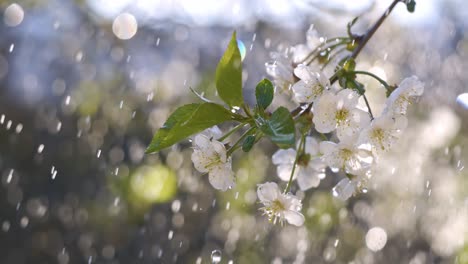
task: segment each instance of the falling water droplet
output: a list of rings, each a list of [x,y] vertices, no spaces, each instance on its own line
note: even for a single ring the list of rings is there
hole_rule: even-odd
[[[246,53],[246,48],[244,44],[241,40],[238,39],[237,42],[238,48],[241,56],[241,60],[243,61],[245,57]]]
[[[12,43],[9,48],[9,51],[10,53],[13,52],[15,45]]]
[[[23,125],[21,124],[17,124],[15,131],[17,134],[21,133],[22,129],[23,129]]]
[[[65,104],[65,105],[69,105],[70,103],[71,98],[69,94],[67,97],[66,95]]]
[[[222,258],[222,254],[220,250],[213,250],[211,254],[211,256],[212,264],[217,264],[221,262]]]
[[[99,149],[97,152],[97,156],[96,154],[97,158],[100,158],[101,154],[101,150]]]

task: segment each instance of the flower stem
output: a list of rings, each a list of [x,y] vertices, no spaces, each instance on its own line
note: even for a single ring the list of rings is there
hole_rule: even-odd
[[[291,173],[290,178],[284,191],[284,193],[286,193],[290,190],[293,178],[298,160],[303,150],[303,147],[305,139],[305,135],[302,135],[299,145],[298,149],[296,151],[296,156],[293,165]]]
[[[392,11],[398,2],[401,2],[401,0],[394,0],[391,4],[378,20],[376,22],[366,33],[363,37],[361,41],[351,55],[351,58],[357,58],[357,57],[361,51],[374,34],[379,28],[387,17]]]
[[[249,135],[251,131],[252,131],[257,128],[255,127],[250,127],[233,145],[227,152],[228,157],[229,156],[236,150],[241,146],[239,145],[245,138],[245,137]]]
[[[346,49],[347,48],[343,47],[339,49],[333,54],[334,55],[329,56],[327,60],[328,60],[321,68],[321,70],[324,70],[338,55]]]
[[[403,1],[401,0],[394,0],[391,4],[382,15],[376,22],[363,36],[358,45],[353,51],[353,52],[350,56],[350,58],[356,59],[362,50],[366,45],[367,43],[382,24],[384,21],[393,10],[397,3]],[[333,76],[335,77],[330,78],[330,83],[332,84],[338,80],[338,76]]]
[[[328,39],[322,43],[309,53],[304,59],[297,63],[297,64],[301,64],[311,59],[312,62],[316,57],[315,55],[313,58],[313,55],[317,52],[319,52],[326,49],[327,48],[323,48],[328,44],[329,44],[333,42],[339,41],[339,43],[345,43],[349,42],[350,39],[347,37],[333,37],[335,38]],[[309,61],[308,65],[310,63]],[[328,48],[331,46],[327,47]]]
[[[387,82],[386,82],[382,79],[376,75],[372,73],[364,71],[351,71],[350,73],[358,74],[363,75],[367,75],[375,79],[381,83],[387,90],[391,88],[390,87]]]
[[[367,43],[382,24],[386,18],[393,10],[397,3],[403,1],[401,0],[394,0],[390,6],[388,7],[384,13],[376,22],[363,36],[357,47],[354,50],[350,57],[356,59],[359,54],[364,47],[365,47]],[[336,71],[334,75],[331,76],[329,80],[331,85],[337,81],[338,79],[338,71]],[[302,107],[300,106],[290,112],[293,113],[301,112]],[[311,55],[316,51],[324,45],[322,44],[310,54],[307,57],[304,61],[305,61],[310,58]]]
[[[368,109],[371,120],[375,119],[374,118],[370,105],[366,96],[364,95],[366,94],[361,95],[363,96],[365,102]]]
[[[224,135],[218,139],[217,140],[221,142],[227,138],[235,132],[241,128],[246,124],[244,123],[243,123],[236,125],[236,126]]]

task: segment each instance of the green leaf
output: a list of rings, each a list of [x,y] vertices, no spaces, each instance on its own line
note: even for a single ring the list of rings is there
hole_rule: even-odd
[[[242,146],[242,150],[245,152],[249,152],[252,148],[255,142],[256,137],[254,135],[250,135],[245,138],[245,139]]]
[[[234,30],[232,37],[226,50],[224,54],[220,60],[216,70],[215,82],[218,94],[222,100],[226,103],[231,107],[239,107],[243,104],[242,87],[242,69],[241,56],[237,44],[236,36],[236,32]]]
[[[261,107],[262,109],[266,109],[272,102],[274,95],[274,87],[270,80],[266,79],[264,79],[257,84],[255,93],[256,97],[257,105]]]
[[[229,120],[234,120],[234,118],[230,111],[220,105],[212,103],[199,103],[195,104],[189,104],[181,106],[172,113],[164,124],[156,133],[146,151],[146,153],[153,153],[170,146],[188,137],[189,136],[202,131],[213,126]]]
[[[272,140],[276,144],[281,148],[287,148],[293,146],[295,142],[295,132],[294,121],[288,109],[284,107],[279,107],[271,116],[268,120],[261,118],[256,119],[257,125],[262,132]]]

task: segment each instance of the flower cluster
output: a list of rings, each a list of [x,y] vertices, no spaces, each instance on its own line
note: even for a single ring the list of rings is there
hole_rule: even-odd
[[[255,89],[256,105],[252,108],[245,102],[242,92],[242,64],[235,31],[216,70],[216,83],[217,95],[225,105],[212,102],[192,90],[203,102],[181,106],[169,117],[163,126],[155,135],[147,150],[148,153],[155,152],[172,145],[194,134],[192,159],[195,169],[208,176],[209,181],[215,189],[225,191],[235,187],[235,174],[232,168],[232,154],[239,149],[248,153],[260,139],[267,138],[280,148],[272,157],[272,163],[277,166],[277,176],[287,184],[282,192],[276,183],[270,182],[258,185],[257,193],[259,201],[264,205],[261,209],[273,223],[286,221],[297,226],[304,224],[304,217],[300,212],[302,205],[300,198],[289,192],[295,180],[301,192],[318,186],[325,177],[327,167],[333,173],[345,176],[332,190],[332,194],[339,199],[346,200],[359,190],[365,192],[366,183],[372,175],[372,169],[382,155],[393,147],[407,125],[407,106],[423,93],[425,87],[415,76],[404,79],[399,85],[391,85],[372,73],[356,69],[356,57],[381,23],[395,5],[391,5],[379,22],[364,35],[355,35],[350,30],[356,19],[348,24],[348,37],[322,38],[312,26],[307,33],[307,43],[270,54],[273,61],[266,63],[266,72],[273,78],[273,82],[267,79],[260,80]],[[365,85],[359,82],[358,74],[369,76],[380,82],[387,91],[388,96],[383,112],[375,116],[367,99]],[[297,109],[290,110],[283,106],[271,106],[276,90],[278,96],[291,96],[287,100],[297,102]],[[232,129],[224,134],[217,126],[225,122],[237,123]],[[232,142],[238,131],[243,131],[242,135]]]

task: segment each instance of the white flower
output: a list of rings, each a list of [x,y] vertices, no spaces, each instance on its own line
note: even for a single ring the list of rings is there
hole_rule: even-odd
[[[325,75],[318,72],[312,67],[301,64],[294,69],[294,74],[301,80],[294,84],[292,87],[295,99],[300,103],[308,103],[315,102],[323,93],[330,85],[329,79]]]
[[[293,179],[297,179],[298,184],[301,190],[305,191],[313,187],[317,187],[322,179],[325,177],[325,168],[326,166],[318,156],[319,152],[319,147],[317,141],[312,137],[308,137],[306,138],[304,155],[300,156],[294,172]],[[281,180],[285,181],[289,181],[294,164],[296,154],[296,150],[292,149],[285,149],[287,150],[279,149],[272,157],[272,161],[277,167],[277,173]]]
[[[417,76],[411,76],[413,77],[405,78],[398,87],[398,88],[393,91],[388,98],[386,103],[386,107],[384,111],[393,114],[406,114],[407,108],[411,102],[412,98],[417,97],[422,95],[424,91],[424,84],[418,80]]]
[[[300,212],[302,208],[302,204],[300,199],[296,196],[291,194],[283,194],[279,189],[276,183],[272,182],[266,182],[266,183],[258,185],[257,194],[260,201],[265,206],[260,209],[269,217],[269,220],[276,224],[278,220],[282,224],[285,218],[289,224],[297,226],[303,225],[305,218]]]
[[[387,114],[385,114],[373,120],[369,126],[363,129],[358,140],[359,144],[363,144],[368,145],[375,155],[380,154],[389,150],[395,142],[396,142],[407,125],[407,121],[406,117],[399,115],[394,117]]]
[[[361,173],[369,168],[373,161],[373,157],[370,151],[363,149],[358,148],[356,144],[350,140],[347,140],[336,143],[329,141],[322,141],[320,144],[320,152],[323,153],[322,158],[323,160],[332,170],[337,171],[341,169],[348,173],[356,174],[357,173]]]
[[[193,143],[194,151],[191,157],[195,167],[200,173],[209,173],[209,181],[214,188],[224,191],[235,186],[234,178],[234,174],[231,168],[231,158],[227,156],[227,153],[225,147],[221,142],[211,139],[204,135],[200,134],[194,137]]]
[[[371,122],[367,112],[357,108],[359,96],[358,93],[349,89],[344,89],[336,94],[329,92],[325,92],[314,105],[313,110],[314,115],[313,122],[317,131],[321,133],[329,133],[336,129],[338,138],[342,140],[349,137],[356,137],[362,128]]]
[[[274,52],[270,53],[270,57],[272,61],[265,63],[266,70],[267,74],[271,76],[276,86],[282,88],[280,89],[288,90],[296,81],[294,74],[293,75],[294,66],[303,62],[303,61],[321,42],[318,32],[314,28],[312,24],[306,34],[307,42],[305,45],[301,44],[283,49],[278,52]]]

